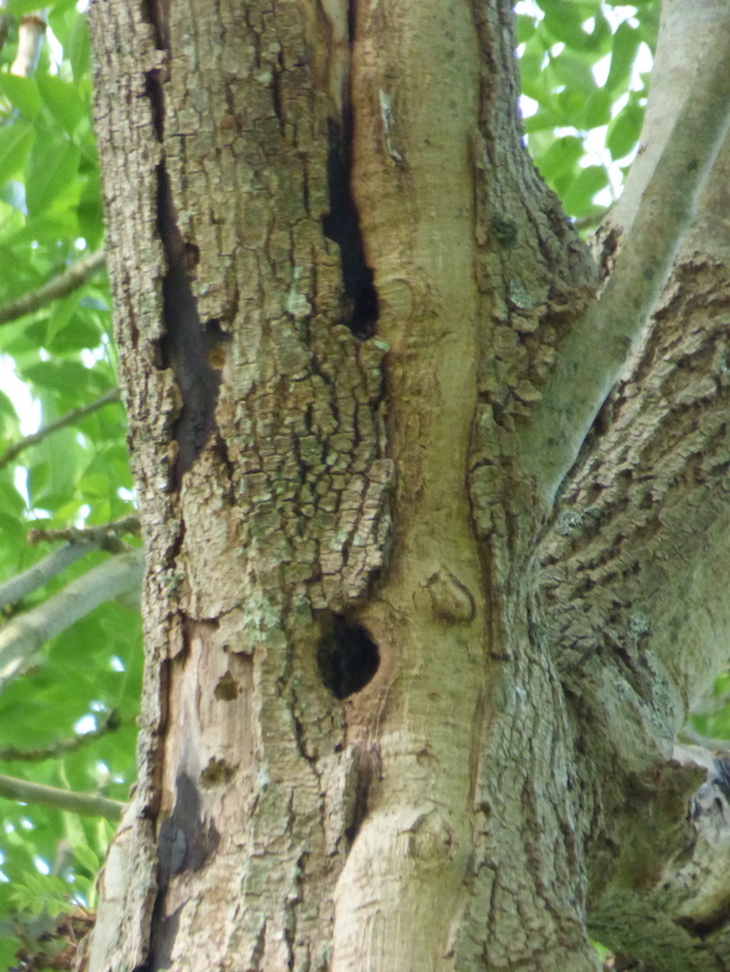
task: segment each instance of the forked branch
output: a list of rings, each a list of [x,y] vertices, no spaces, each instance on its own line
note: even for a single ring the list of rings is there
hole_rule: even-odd
[[[696,202],[730,123],[730,7],[721,0],[701,5],[668,0],[663,5],[655,71],[640,150],[654,161],[649,172],[639,158],[626,186],[626,196],[636,198],[635,210],[626,224],[614,268],[599,299],[592,303],[565,343],[522,442],[525,468],[535,477],[542,498],[550,505],[563,479],[570,468],[597,413],[627,363],[667,281],[681,241],[695,213]],[[647,134],[661,142],[660,149],[646,142]],[[684,71],[675,70],[679,56]],[[666,126],[667,113],[674,119]],[[661,113],[663,125],[655,117]]]

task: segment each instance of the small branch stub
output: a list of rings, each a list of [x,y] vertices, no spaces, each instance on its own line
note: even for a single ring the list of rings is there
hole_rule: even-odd
[[[425,585],[430,596],[433,615],[439,620],[456,624],[468,624],[473,620],[475,612],[474,598],[468,588],[450,571],[444,567],[428,578]]]

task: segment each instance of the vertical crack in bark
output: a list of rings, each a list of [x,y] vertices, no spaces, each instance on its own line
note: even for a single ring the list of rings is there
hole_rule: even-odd
[[[154,34],[155,45],[157,49],[167,51],[169,48],[169,8],[170,0],[143,0],[141,6],[143,16],[153,28]]]
[[[145,85],[146,93],[150,101],[154,131],[159,142],[162,143],[164,139],[164,101],[162,83],[162,73],[160,69],[156,68],[146,73],[145,78]]]
[[[328,139],[329,143],[327,173],[330,211],[323,221],[324,234],[339,245],[344,288],[347,306],[345,323],[357,338],[366,339],[373,336],[379,313],[377,292],[373,282],[373,271],[366,263],[358,210],[351,189],[352,112],[347,107],[344,111],[342,126],[332,120],[328,120]]]
[[[183,474],[192,467],[216,427],[215,415],[224,348],[230,338],[221,328],[218,319],[201,323],[191,283],[191,270],[199,259],[198,248],[184,240],[177,224],[164,148],[165,125],[164,68],[155,68],[145,74],[145,86],[150,105],[155,135],[162,146],[161,160],[156,168],[157,188],[157,230],[165,253],[166,271],[163,282],[163,319],[165,334],[160,344],[161,367],[173,369],[182,399],[182,404],[174,434],[179,447],[174,472],[174,485],[178,488]],[[147,0],[144,7],[147,19],[152,27],[157,48],[169,54],[168,2]]]
[[[217,320],[209,320],[203,326],[199,317],[196,298],[193,294],[188,266],[195,255],[191,247],[185,244],[175,220],[167,170],[164,161],[157,168],[158,231],[165,251],[167,268],[163,284],[163,310],[165,335],[161,343],[162,365],[173,369],[182,398],[182,407],[174,431],[179,450],[175,470],[175,485],[179,485],[182,475],[189,470],[205,446],[216,426],[215,412],[220,382],[220,371],[215,366],[220,360],[222,347],[229,340]]]
[[[373,336],[379,315],[378,295],[373,281],[373,269],[367,265],[358,209],[352,191],[352,155],[354,120],[350,97],[349,70],[342,84],[342,105],[339,119],[328,119],[328,143],[327,176],[330,211],[323,219],[324,234],[339,246],[346,306],[345,324],[357,338],[364,340]],[[356,2],[350,0],[347,13],[347,41],[352,55],[356,26]]]

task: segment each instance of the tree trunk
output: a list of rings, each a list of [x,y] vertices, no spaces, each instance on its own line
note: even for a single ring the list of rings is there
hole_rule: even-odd
[[[671,762],[673,738],[692,695],[722,661],[729,609],[716,580],[727,562],[728,336],[718,311],[729,293],[716,196],[727,185],[717,164],[695,217],[694,207],[726,127],[728,15],[720,3],[703,18],[667,2],[647,131],[653,139],[594,259],[539,178],[521,144],[509,3],[462,0],[287,0],[189,4],[96,0],[93,11],[97,107],[120,362],[147,559],[144,605],[147,658],[136,791],[104,866],[97,923],[83,967],[92,970],[513,970],[576,972],[599,967],[586,924],[619,945],[631,923],[619,910],[656,888],[668,859],[688,843],[687,800],[702,778],[692,761]],[[653,130],[682,51],[695,63],[694,43],[718,70],[710,85],[691,78],[670,108],[682,132]],[[666,920],[674,955],[713,956],[683,898]]]

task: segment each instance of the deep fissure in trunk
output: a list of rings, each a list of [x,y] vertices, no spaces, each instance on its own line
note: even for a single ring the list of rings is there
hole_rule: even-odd
[[[158,195],[158,230],[163,246],[167,265],[162,291],[165,332],[161,340],[162,366],[172,368],[182,399],[180,414],[175,426],[175,438],[179,448],[174,470],[175,487],[179,488],[181,478],[193,465],[216,428],[215,412],[221,377],[219,352],[231,340],[214,318],[201,323],[190,280],[197,260],[196,247],[184,243],[176,221],[167,171],[164,162],[157,165]]]
[[[345,301],[343,322],[358,339],[365,340],[375,334],[379,311],[373,271],[366,263],[359,213],[352,191],[352,145],[353,127],[352,108],[345,106],[341,123],[328,119],[327,181],[330,206],[330,211],[323,219],[323,230],[326,236],[339,245]]]

